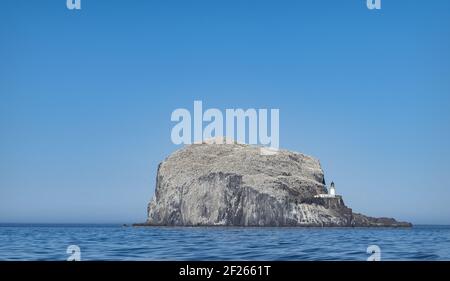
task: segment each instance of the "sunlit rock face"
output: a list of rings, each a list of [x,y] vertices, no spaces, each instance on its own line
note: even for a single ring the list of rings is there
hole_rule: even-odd
[[[260,147],[242,144],[218,144],[205,143],[189,145],[175,152],[163,161],[158,168],[155,194],[148,207],[148,216],[147,225],[186,226],[407,226],[411,224],[398,222],[392,219],[376,219],[353,213],[344,203],[340,195],[333,198],[314,198],[315,195],[327,193],[323,171],[318,160],[306,155],[284,150],[268,155],[261,153]]]

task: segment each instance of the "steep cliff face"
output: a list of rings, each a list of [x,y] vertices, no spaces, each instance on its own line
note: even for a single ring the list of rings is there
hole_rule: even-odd
[[[375,219],[352,213],[352,210],[346,207],[341,197],[331,198],[314,198],[314,195],[326,193],[324,175],[318,160],[302,154],[282,150],[274,155],[261,155],[259,147],[241,144],[193,144],[175,152],[159,165],[155,194],[148,207],[148,225],[193,226],[203,225],[242,226],[408,226],[408,223],[400,223],[390,219]]]

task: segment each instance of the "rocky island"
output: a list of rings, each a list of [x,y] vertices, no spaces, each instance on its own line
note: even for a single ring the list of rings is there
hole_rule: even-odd
[[[204,143],[189,145],[175,152],[165,159],[158,167],[155,193],[148,207],[148,221],[142,225],[175,226],[299,226],[322,227],[410,227],[410,223],[397,221],[391,218],[375,218],[356,213],[346,206],[341,196],[329,191],[325,183],[324,173],[318,160],[303,154],[280,149],[276,154],[270,155],[261,154],[260,147],[243,144],[214,144]]]

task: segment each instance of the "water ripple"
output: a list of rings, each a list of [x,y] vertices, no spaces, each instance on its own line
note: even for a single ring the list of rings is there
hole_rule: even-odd
[[[330,228],[244,228],[197,227],[193,228],[173,227],[153,227],[143,228],[97,225],[62,226],[54,225],[0,225],[0,260],[65,260],[69,256],[65,253],[68,245],[75,244],[81,248],[83,260],[365,260],[368,256],[366,250],[369,245],[378,245],[381,249],[382,260],[450,260],[450,227],[436,226],[418,226],[410,229]]]

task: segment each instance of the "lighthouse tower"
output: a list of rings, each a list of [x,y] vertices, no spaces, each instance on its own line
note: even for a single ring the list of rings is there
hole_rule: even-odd
[[[335,197],[336,193],[335,185],[334,182],[331,182],[331,184],[329,190],[329,196],[331,197]]]
[[[336,191],[334,182],[331,182],[330,187],[328,190],[328,193],[323,194],[319,194],[313,196],[316,198],[336,198]]]

